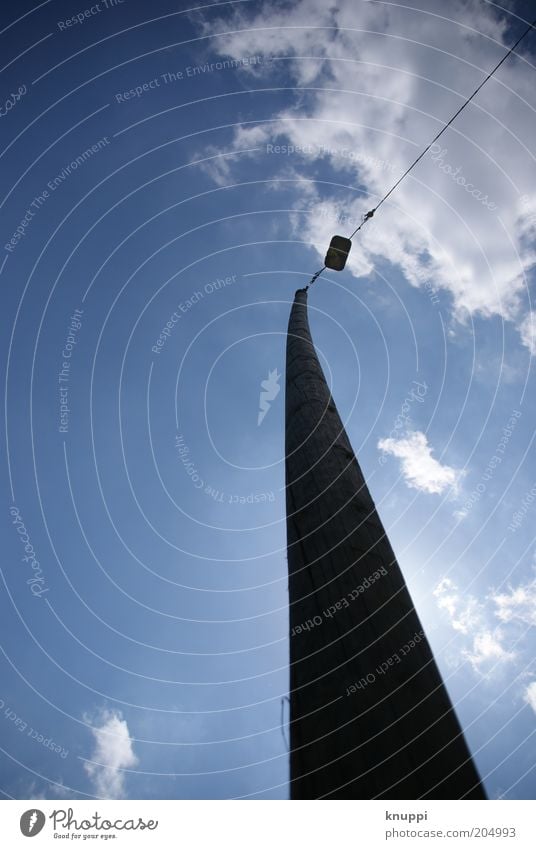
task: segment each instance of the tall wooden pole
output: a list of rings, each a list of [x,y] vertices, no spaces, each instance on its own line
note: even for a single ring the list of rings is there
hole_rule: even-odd
[[[484,799],[483,788],[399,567],[332,398],[314,348],[308,323],[306,290],[297,291],[288,327],[286,378],[286,460],[287,522],[290,610],[291,792],[294,799],[339,798]]]

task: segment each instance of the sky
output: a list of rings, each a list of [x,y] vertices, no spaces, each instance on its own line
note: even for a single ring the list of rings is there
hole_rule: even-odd
[[[519,36],[530,19],[531,2],[384,2],[380,0],[191,2],[107,0],[96,2],[21,2],[1,10],[1,355],[4,386],[0,718],[0,789],[4,798],[288,799],[288,636],[284,464],[285,333],[294,292],[321,266],[331,235],[351,233]],[[308,295],[311,328],[323,368],[416,605],[490,798],[534,799],[536,751],[536,591],[533,318],[536,212],[534,133],[536,35],[531,34],[355,238],[345,271],[323,273]]]

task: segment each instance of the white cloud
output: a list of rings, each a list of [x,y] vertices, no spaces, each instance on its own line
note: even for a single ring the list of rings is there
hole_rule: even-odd
[[[529,684],[525,691],[525,700],[530,705],[536,714],[536,681]]]
[[[402,473],[408,486],[424,492],[439,494],[449,487],[457,488],[461,472],[441,463],[432,456],[432,448],[428,443],[426,435],[419,431],[414,431],[399,439],[383,439],[378,442],[379,449],[400,459]]]
[[[457,585],[449,578],[443,578],[436,587],[433,593],[437,600],[438,607],[448,615],[451,627],[467,640],[466,647],[461,649],[461,657],[470,662],[474,670],[479,673],[485,674],[488,667],[496,664],[514,660],[516,656],[514,652],[508,651],[503,644],[505,636],[500,629],[489,627],[490,620],[489,609],[473,595],[464,591],[460,591]]]
[[[447,17],[440,1],[429,2],[422,10],[395,4],[368,3],[340,0],[335,6],[320,0],[300,0],[292,3],[266,3],[252,13],[238,8],[232,17],[206,24],[206,31],[219,34],[213,45],[222,54],[237,58],[253,54],[281,57],[269,65],[268,74],[288,74],[293,85],[317,90],[301,91],[292,105],[280,111],[273,120],[251,128],[242,125],[235,136],[241,147],[255,144],[279,141],[315,148],[312,153],[297,159],[302,170],[323,159],[339,172],[341,183],[364,186],[368,195],[325,186],[317,191],[356,220],[373,206],[477,84],[503,54],[512,37],[506,14],[498,14],[491,4],[452,0]],[[427,155],[381,210],[354,243],[348,268],[357,276],[370,273],[380,257],[400,266],[411,286],[423,286],[428,280],[451,295],[455,314],[461,321],[471,312],[518,321],[524,344],[528,344],[528,317],[523,318],[521,306],[526,272],[536,262],[536,255],[528,237],[533,230],[536,189],[530,154],[533,114],[526,102],[531,100],[531,82],[521,61],[511,58],[441,139],[441,151]],[[301,235],[315,246],[322,259],[332,230],[328,221],[312,214],[299,221]],[[273,156],[273,174],[277,178],[278,158]]]
[[[203,155],[197,154],[190,159],[190,163],[195,163],[196,167],[203,172],[219,187],[229,186],[234,184],[233,171],[232,166],[234,161],[239,159],[240,154],[232,150],[228,151],[224,151],[213,145],[207,145],[203,150]]]
[[[54,798],[67,799],[73,799],[80,798],[80,794],[73,790],[68,788],[64,785],[63,781],[60,777],[56,782],[52,781],[45,783],[32,780],[26,788],[20,795],[19,798],[30,799],[50,799]]]
[[[104,710],[93,722],[86,715],[83,719],[90,724],[94,740],[94,748],[88,761],[84,763],[84,768],[93,783],[96,795],[100,798],[107,799],[116,799],[123,798],[125,794],[123,770],[135,767],[138,763],[138,759],[134,753],[127,723],[122,717],[121,712]]]
[[[536,625],[536,578],[534,580],[525,584],[521,584],[514,588],[510,587],[507,592],[498,594],[492,594],[490,598],[496,607],[495,615],[504,623],[513,622],[517,621],[529,625]]]
[[[471,651],[464,651],[463,654],[471,663],[476,671],[481,671],[481,667],[487,663],[499,663],[507,661],[511,661],[515,658],[515,654],[506,650],[501,642],[503,636],[500,631],[483,631],[476,634],[473,641],[473,645]]]
[[[46,799],[47,797],[43,789],[39,787],[38,783],[33,779],[27,786],[21,795],[21,798],[34,800],[41,799]]]
[[[457,586],[448,578],[444,578],[436,587],[433,594],[437,599],[438,607],[446,612],[450,618],[450,623],[454,630],[467,634],[475,629],[480,623],[482,619],[482,606],[474,596],[466,593],[460,594]]]
[[[522,342],[529,350],[532,355],[536,355],[536,311],[529,311],[529,312],[522,321],[519,326],[519,330]]]

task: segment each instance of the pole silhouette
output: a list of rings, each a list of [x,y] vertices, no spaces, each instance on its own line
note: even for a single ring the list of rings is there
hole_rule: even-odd
[[[290,684],[291,794],[293,799],[486,799],[481,782],[404,580],[330,392],[312,342],[307,315],[307,290],[297,290],[289,321],[286,358],[286,472],[287,532],[290,608]]]

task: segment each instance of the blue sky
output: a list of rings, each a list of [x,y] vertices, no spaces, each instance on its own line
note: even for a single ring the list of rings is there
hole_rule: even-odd
[[[284,359],[286,326],[293,294],[320,265],[332,234],[348,235],[521,32],[531,4],[338,2],[329,6],[321,1],[216,3],[191,12],[191,4],[131,1],[85,5],[50,1],[3,12],[0,110],[2,202],[2,359],[5,390],[4,479],[0,725],[0,788],[5,798],[288,798],[288,638],[284,472]],[[325,273],[310,292],[310,322],[321,360],[491,797],[534,797],[536,686],[533,627],[536,623],[533,328],[536,197],[534,162],[534,36],[529,38],[355,240],[346,271]],[[270,394],[269,409],[258,425],[261,391]]]

